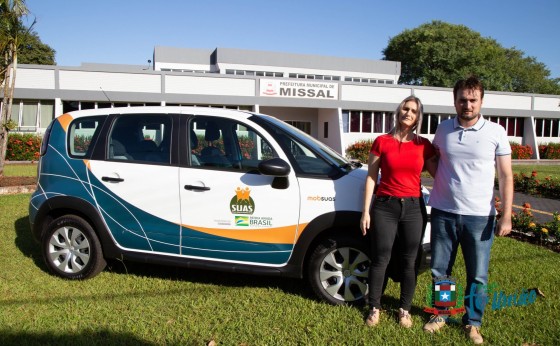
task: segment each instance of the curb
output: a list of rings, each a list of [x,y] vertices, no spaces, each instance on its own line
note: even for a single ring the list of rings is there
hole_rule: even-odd
[[[36,185],[25,185],[21,186],[14,186],[0,187],[0,195],[12,194],[31,193],[36,190]]]

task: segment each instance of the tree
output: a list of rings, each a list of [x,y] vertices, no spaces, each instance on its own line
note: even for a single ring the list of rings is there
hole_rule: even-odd
[[[28,11],[24,0],[0,0],[0,77],[0,85],[3,85],[3,92],[2,109],[0,119],[0,176],[3,175],[4,166],[7,147],[8,133],[13,127],[10,117],[17,70],[18,49],[21,43],[21,33],[25,31],[22,18],[27,15]]]
[[[38,35],[35,31],[30,31],[26,29],[25,31],[21,33],[21,45],[18,54],[18,63],[21,64],[56,65],[55,56],[56,51],[48,45],[42,42]]]
[[[523,52],[514,48],[504,48],[495,39],[482,37],[478,32],[474,31],[463,25],[455,25],[439,21],[433,21],[411,30],[406,30],[389,40],[388,46],[383,50],[384,60],[401,61],[401,75],[398,83],[413,85],[420,85],[444,87],[452,87],[456,81],[469,75],[476,75],[483,81],[487,89],[499,91],[541,93],[548,94],[560,94],[560,79],[550,79],[550,72],[544,64],[540,63],[533,57],[525,57]]]

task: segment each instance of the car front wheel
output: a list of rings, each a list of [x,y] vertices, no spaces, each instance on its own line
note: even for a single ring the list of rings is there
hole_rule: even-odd
[[[105,268],[106,263],[103,257],[101,245],[97,236],[89,223],[80,217],[73,215],[68,215],[57,218],[50,223],[42,239],[43,256],[50,272],[61,277],[69,279],[85,279],[93,277],[101,272]]]
[[[368,255],[368,247],[357,239],[346,237],[334,237],[325,240],[317,245],[313,251],[308,262],[307,275],[310,285],[317,296],[324,301],[334,305],[345,304],[363,304],[367,295],[368,289],[368,274],[370,263],[370,259]]]

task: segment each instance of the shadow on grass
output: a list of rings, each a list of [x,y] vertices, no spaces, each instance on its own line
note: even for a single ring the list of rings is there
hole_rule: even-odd
[[[229,287],[235,287],[239,288],[246,287],[271,288],[279,289],[286,293],[300,296],[312,299],[316,299],[311,289],[307,285],[307,281],[298,279],[273,276],[266,276],[226,272],[170,266],[127,261],[123,262],[118,260],[109,260],[107,268],[104,270],[121,275],[134,275],[142,277],[146,277],[163,279],[175,281],[176,280]]]
[[[42,271],[47,272],[47,268],[44,263],[40,249],[40,244],[34,240],[33,236],[31,232],[28,216],[23,218],[17,219],[14,223],[14,228],[16,232],[15,245],[22,253],[26,257],[32,258],[34,262]]]
[[[105,271],[121,275],[134,275],[142,277],[147,277],[171,280],[181,280],[204,284],[209,284],[230,287],[257,287],[276,288],[290,294],[299,295],[306,298],[317,299],[307,284],[307,281],[298,279],[270,276],[262,276],[246,274],[212,271],[199,269],[134,262],[129,261],[123,262],[118,260],[110,259]],[[48,273],[48,270],[44,262],[41,251],[41,246],[33,237],[27,217],[16,219],[14,225],[16,233],[15,245],[22,253],[26,257],[32,258],[35,265],[44,272]]]
[[[130,345],[147,346],[156,345],[153,343],[149,343],[143,340],[139,339],[132,333],[116,333],[106,330],[86,332],[78,334],[69,334],[55,335],[51,333],[13,332],[12,331],[0,330],[0,343],[3,345],[106,345]]]

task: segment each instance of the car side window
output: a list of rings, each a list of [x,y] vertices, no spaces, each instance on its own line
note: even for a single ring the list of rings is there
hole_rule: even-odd
[[[92,144],[100,131],[103,123],[106,117],[89,117],[85,118],[79,118],[75,120],[70,124],[69,128],[68,143],[67,147],[69,152],[69,156],[80,158],[90,158],[92,153]]]
[[[109,160],[156,163],[169,164],[170,160],[171,132],[171,118],[167,115],[125,115],[117,118],[113,125],[109,135],[107,156]]]
[[[237,170],[246,172],[256,170],[261,161],[275,157],[275,154],[270,144],[258,133],[253,129],[239,122],[229,119],[213,117],[206,117],[200,116],[195,118],[189,123],[190,161],[192,167],[200,166],[215,169]]]
[[[326,161],[309,148],[303,143],[293,138],[286,135],[279,136],[279,138],[281,145],[289,155],[293,157],[295,165],[297,165],[299,172],[315,176],[324,176],[332,174],[334,169],[333,165]]]

